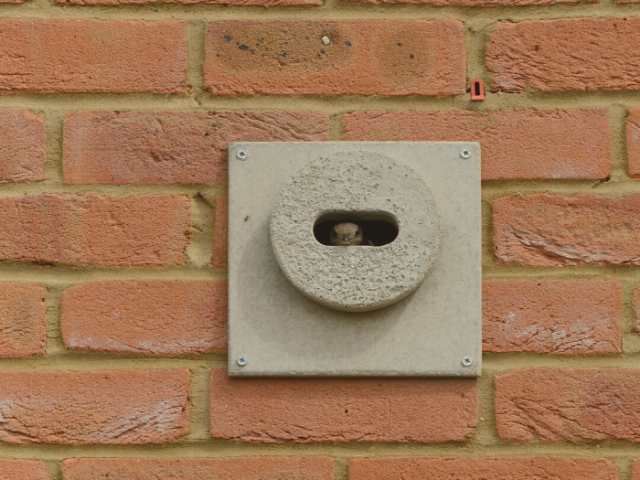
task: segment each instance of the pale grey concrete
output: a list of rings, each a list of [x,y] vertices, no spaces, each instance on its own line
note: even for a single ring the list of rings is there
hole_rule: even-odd
[[[271,241],[276,258],[284,274],[300,292],[320,304],[343,311],[371,311],[393,304],[405,297],[419,286],[434,261],[440,240],[440,219],[434,196],[419,175],[409,167],[392,159],[370,151],[344,151],[321,156],[303,166],[286,183],[273,210],[270,223]],[[319,217],[336,212],[358,212],[365,217],[374,218],[382,212],[392,216],[399,229],[399,236],[391,243],[380,247],[364,246],[328,246],[318,243],[313,232],[314,224]]]
[[[229,375],[364,375],[479,376],[481,369],[481,291],[480,148],[477,143],[373,142],[231,143],[229,151]],[[401,229],[397,239],[385,247],[333,247],[320,245],[313,236],[313,223],[324,211],[346,210],[393,213]],[[406,295],[413,286],[415,291],[393,305],[367,312],[345,312],[334,309],[373,308]],[[414,229],[425,244],[404,237]],[[245,160],[237,159],[239,149],[248,152]],[[465,356],[472,358],[471,366],[462,366]],[[472,153],[468,159],[460,155],[465,148]],[[246,365],[240,367],[237,358],[246,357]],[[307,297],[335,307],[323,306]],[[375,282],[380,282],[379,292],[375,292]],[[345,274],[338,280],[340,266]],[[280,256],[281,269],[273,249]],[[363,294],[355,293],[364,284]],[[342,191],[344,199],[334,198]],[[397,282],[404,275],[410,280]],[[305,295],[294,287],[288,276]]]

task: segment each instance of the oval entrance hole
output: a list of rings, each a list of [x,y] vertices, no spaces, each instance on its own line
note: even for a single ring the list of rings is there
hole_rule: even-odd
[[[331,232],[336,225],[347,222],[358,225],[362,231],[364,242],[362,246],[383,246],[392,243],[398,235],[399,230],[394,216],[386,212],[329,212],[319,217],[314,224],[314,235],[317,241],[323,245],[332,246],[331,241]]]

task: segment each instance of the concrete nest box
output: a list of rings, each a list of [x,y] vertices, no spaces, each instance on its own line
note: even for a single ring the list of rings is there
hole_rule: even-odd
[[[479,376],[481,369],[481,288],[480,149],[478,143],[386,142],[334,142],[258,143],[244,142],[229,144],[229,374],[233,376]]]
[[[271,217],[270,228],[272,246],[279,265],[285,275],[302,294],[327,307],[349,312],[370,311],[396,303],[416,289],[424,279],[436,256],[440,242],[441,228],[436,201],[430,189],[414,170],[385,156],[370,151],[343,151],[313,159],[293,175],[283,188]],[[318,220],[372,224],[376,221],[392,223],[398,231],[397,238],[385,245],[339,246],[323,245],[316,237],[313,230]]]

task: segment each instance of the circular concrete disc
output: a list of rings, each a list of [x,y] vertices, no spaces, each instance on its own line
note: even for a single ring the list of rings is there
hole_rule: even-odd
[[[296,172],[283,188],[271,218],[271,242],[277,260],[284,274],[299,291],[309,298],[325,306],[343,311],[367,311],[379,309],[399,301],[418,287],[425,277],[435,258],[441,235],[440,219],[436,202],[431,191],[417,173],[410,168],[386,156],[367,151],[346,151],[313,160]],[[356,212],[366,215],[390,214],[397,224],[399,232],[395,241],[383,246],[327,246],[319,243],[314,236],[313,229],[317,218],[334,212],[341,214]]]

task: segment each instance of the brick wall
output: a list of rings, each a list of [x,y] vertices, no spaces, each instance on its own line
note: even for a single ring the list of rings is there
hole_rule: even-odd
[[[633,0],[171,0],[0,0],[0,480],[194,479],[243,480],[494,480],[640,480],[640,197],[640,5]],[[480,141],[483,152],[483,376],[479,379],[229,379],[226,374],[226,144],[235,141],[393,140]],[[469,81],[478,76],[488,85],[485,102],[470,102]]]

